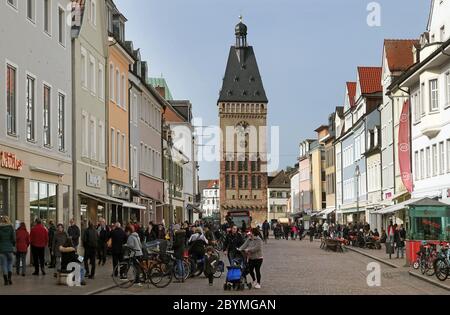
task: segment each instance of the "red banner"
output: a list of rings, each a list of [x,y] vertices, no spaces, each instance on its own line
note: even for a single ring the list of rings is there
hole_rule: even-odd
[[[400,118],[398,148],[400,171],[403,183],[410,194],[413,190],[413,183],[411,167],[411,147],[410,126],[410,102],[406,101],[403,106],[402,114],[401,114]]]

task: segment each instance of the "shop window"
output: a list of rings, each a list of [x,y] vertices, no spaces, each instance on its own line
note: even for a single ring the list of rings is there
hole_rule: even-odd
[[[32,223],[38,218],[42,219],[47,225],[50,220],[57,224],[57,188],[56,184],[52,184],[48,183],[31,181],[30,184],[30,219]]]

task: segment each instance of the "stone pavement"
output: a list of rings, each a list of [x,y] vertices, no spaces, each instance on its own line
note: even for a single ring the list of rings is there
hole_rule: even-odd
[[[86,279],[87,285],[80,287],[69,287],[65,285],[57,285],[57,279],[53,276],[55,269],[46,269],[46,275],[35,276],[31,275],[34,270],[31,266],[27,268],[27,273],[26,277],[18,276],[15,275],[15,269],[13,275],[13,286],[3,286],[3,279],[0,279],[0,295],[14,295],[18,294],[25,295],[83,295],[92,293],[110,287],[114,285],[113,281],[111,277],[112,271],[112,265],[109,260],[105,266],[97,266],[96,271],[95,280]]]
[[[381,287],[368,287],[367,282],[367,265],[375,260],[352,251],[341,253],[327,252],[319,248],[320,242],[275,240],[271,239],[268,244],[264,246],[264,261],[262,271],[262,290],[247,290],[243,292],[224,292],[223,285],[225,276],[215,282],[213,287],[209,287],[207,280],[203,277],[191,279],[184,283],[172,283],[167,288],[159,289],[152,287],[139,287],[135,286],[129,289],[116,288],[100,293],[104,295],[220,295],[306,295],[326,294],[330,295],[351,294],[355,295],[372,294],[379,295],[383,294],[394,295],[402,294],[413,295],[419,294],[424,295],[450,294],[450,292],[409,275],[407,270],[396,268],[381,264]]]
[[[319,248],[319,242],[277,240],[271,239],[268,244],[264,246],[264,261],[262,271],[262,289],[242,292],[223,292],[224,274],[221,279],[216,279],[213,287],[209,287],[207,280],[203,277],[191,279],[184,283],[172,283],[167,288],[161,289],[145,286],[141,287],[135,286],[129,289],[121,289],[115,287],[111,277],[112,266],[108,264],[103,267],[97,267],[96,280],[87,280],[88,286],[76,288],[57,285],[52,270],[48,270],[47,276],[31,277],[32,270],[30,267],[26,278],[14,276],[13,281],[14,285],[5,287],[0,281],[0,295],[16,294],[27,295],[78,295],[98,293],[104,295],[232,295],[296,295],[327,294],[331,295],[346,294],[354,294],[358,295],[369,294],[424,294],[450,294],[450,292],[409,274],[410,268],[394,268],[381,263],[381,287],[369,287],[366,280],[369,273],[367,269],[368,263],[378,261],[351,250],[341,253],[327,252]],[[384,256],[385,250],[367,252],[370,254]]]

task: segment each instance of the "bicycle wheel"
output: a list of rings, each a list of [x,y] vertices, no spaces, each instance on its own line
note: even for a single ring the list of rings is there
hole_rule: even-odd
[[[157,265],[152,267],[149,272],[149,277],[150,283],[154,286],[158,288],[164,288],[168,286],[172,281],[173,273],[173,269],[168,267],[168,266],[163,264],[161,265]]]
[[[426,275],[429,276],[433,276],[435,274],[435,270],[433,266],[433,262],[431,259],[427,261],[427,266]]]
[[[121,288],[130,288],[135,283],[138,272],[135,266],[126,262],[121,262],[114,268],[113,275],[113,280],[115,284]]]
[[[441,258],[440,258],[435,261],[434,268],[436,277],[441,281],[446,281],[449,275],[449,267],[445,260]]]
[[[221,278],[223,273],[221,269],[217,267],[215,269],[215,273],[213,275],[214,278],[219,279]]]
[[[183,269],[184,267],[183,277],[181,277],[181,273],[179,270],[178,264],[175,264],[174,269],[174,275],[175,279],[179,281],[182,280],[186,280],[189,276],[190,272],[189,271],[190,265],[185,261],[183,261]]]

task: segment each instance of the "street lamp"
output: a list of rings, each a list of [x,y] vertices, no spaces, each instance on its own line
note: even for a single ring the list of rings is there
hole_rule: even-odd
[[[361,174],[360,171],[359,165],[357,165],[355,170],[356,184],[356,200],[357,216],[359,213],[359,178]]]

